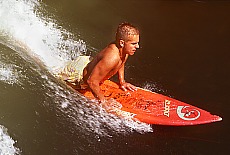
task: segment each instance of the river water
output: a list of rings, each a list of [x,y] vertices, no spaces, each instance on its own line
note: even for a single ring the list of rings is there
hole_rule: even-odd
[[[15,154],[28,155],[81,155],[98,154],[102,155],[113,154],[125,155],[129,154],[158,155],[184,155],[229,154],[229,115],[228,110],[230,106],[229,98],[230,74],[228,67],[230,67],[229,59],[230,21],[230,1],[216,1],[192,0],[188,1],[132,0],[118,1],[97,0],[0,0],[0,133],[0,155],[11,155]],[[89,55],[93,56],[113,40],[117,25],[125,20],[139,27],[141,32],[140,43],[140,49],[128,60],[125,70],[126,80],[134,84],[194,105],[222,117],[223,121],[215,123],[195,126],[177,127],[151,125],[120,118],[106,112],[98,105],[86,99],[65,86],[62,82],[53,77],[53,73],[68,61],[75,58],[79,55]]]

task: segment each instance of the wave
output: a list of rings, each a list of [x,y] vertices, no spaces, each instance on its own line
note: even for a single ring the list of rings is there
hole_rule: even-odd
[[[87,51],[85,42],[83,40],[79,39],[69,32],[63,28],[58,25],[54,19],[47,17],[43,17],[41,12],[38,11],[40,10],[44,12],[44,4],[35,0],[25,1],[27,0],[0,0],[0,29],[1,35],[8,36],[12,43],[12,39],[21,46],[27,49],[32,56],[37,58],[43,62],[51,72],[62,66],[67,61],[85,53]]]
[[[0,42],[6,46],[17,52],[26,52],[37,62],[44,64],[46,69],[52,73],[57,69],[64,66],[63,65],[68,61],[80,55],[84,55],[86,53],[87,49],[86,43],[68,31],[58,25],[57,21],[52,18],[43,16],[46,12],[43,3],[35,0],[0,0]],[[61,85],[61,83],[44,73],[40,73],[38,68],[32,68],[34,72],[38,72],[42,79],[41,84],[45,91],[43,93],[48,97],[50,97],[55,104],[46,104],[46,101],[43,103],[46,109],[53,108],[58,112],[57,117],[60,118],[60,123],[64,123],[69,122],[74,125],[70,126],[70,130],[79,130],[86,135],[89,133],[95,133],[100,136],[112,136],[112,130],[114,134],[119,133],[128,133],[134,131],[141,133],[148,132],[152,132],[152,127],[148,124],[142,123],[128,119],[123,119],[109,113],[104,109],[100,107],[97,103],[90,101],[65,87]],[[7,64],[0,61],[0,72],[1,70],[0,78],[9,84],[18,82],[22,78],[24,78],[17,69],[19,65]],[[35,78],[33,77],[25,77],[28,78]]]
[[[7,132],[7,128],[3,127],[5,126],[0,125],[0,155],[15,155],[20,154],[20,150],[16,147],[14,146],[15,142],[8,134]]]

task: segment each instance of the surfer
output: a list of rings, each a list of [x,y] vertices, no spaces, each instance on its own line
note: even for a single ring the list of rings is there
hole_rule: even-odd
[[[118,75],[120,86],[124,91],[128,90],[135,91],[136,87],[133,85],[125,81],[124,76],[124,69],[125,63],[127,60],[128,56],[134,55],[134,54],[139,47],[139,30],[134,26],[129,23],[123,23],[118,26],[116,33],[116,38],[115,42],[111,43],[100,52],[99,52],[93,60],[84,68],[83,75],[83,80],[89,87],[93,93],[96,98],[101,102],[105,101],[103,94],[99,92],[101,91],[99,86],[103,81],[108,79],[112,77],[113,75],[118,74]]]
[[[129,23],[121,23],[118,27],[116,33],[115,41],[111,43],[96,55],[94,59],[91,62],[89,56],[79,56],[73,61],[68,62],[65,67],[58,71],[57,76],[63,80],[76,86],[82,89],[87,87],[91,89],[92,92],[96,99],[103,103],[106,100],[101,92],[99,85],[104,82],[103,81],[108,79],[112,77],[113,75],[118,74],[119,81],[121,89],[125,91],[129,90],[133,91],[137,90],[135,86],[125,81],[124,76],[124,69],[125,63],[130,55],[134,55],[134,54],[139,47],[139,30],[134,26]]]

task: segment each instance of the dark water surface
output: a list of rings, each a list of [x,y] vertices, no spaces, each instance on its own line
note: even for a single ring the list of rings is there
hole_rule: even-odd
[[[136,52],[134,56],[130,57],[126,66],[126,80],[138,86],[144,87],[148,86],[152,90],[188,103],[206,110],[222,117],[223,121],[215,123],[195,126],[175,127],[151,125],[152,132],[129,129],[125,123],[119,123],[121,120],[106,115],[106,121],[99,115],[94,113],[93,109],[98,107],[91,107],[90,103],[66,88],[51,75],[48,69],[24,53],[29,51],[23,46],[19,45],[5,36],[5,32],[11,31],[11,27],[1,25],[0,68],[1,74],[0,88],[0,124],[6,127],[10,136],[17,141],[15,145],[23,155],[81,155],[96,154],[105,155],[109,154],[120,155],[138,154],[149,155],[214,155],[219,154],[224,155],[229,154],[229,120],[230,116],[228,112],[230,105],[229,97],[230,77],[229,47],[230,33],[230,1],[191,1],[127,0],[92,0],[43,0],[37,9],[39,19],[55,22],[57,26],[73,34],[73,38],[62,38],[63,44],[69,46],[73,44],[70,39],[81,40],[86,44],[87,54],[94,55],[112,41],[118,24],[125,21],[131,22],[139,27],[141,32],[140,44],[141,48]],[[41,46],[38,40],[24,42],[24,38],[37,39],[42,32],[46,32],[45,28],[29,27],[28,31],[36,30],[36,36],[21,30],[23,23],[14,29],[19,33],[14,33],[11,38],[17,38],[19,34],[23,37],[18,39],[34,51],[40,51],[37,47]],[[24,8],[20,1],[6,0],[4,5],[19,6],[16,10]],[[8,19],[5,21],[14,21],[13,16],[9,16],[6,12],[1,12],[1,19]],[[31,24],[39,25],[39,21],[32,18],[24,18]],[[43,42],[53,45],[57,42],[52,39],[42,38]],[[11,71],[15,74],[7,78]],[[21,17],[28,17],[22,13]],[[61,55],[58,51],[55,55]],[[115,123],[113,126],[107,125]]]

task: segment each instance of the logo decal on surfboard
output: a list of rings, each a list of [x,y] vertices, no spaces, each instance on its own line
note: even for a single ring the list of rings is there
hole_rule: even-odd
[[[199,118],[200,116],[200,111],[196,109],[192,108],[189,106],[178,106],[177,109],[177,113],[180,118],[184,120],[189,120],[187,121],[191,120],[195,120]]]
[[[165,100],[164,105],[165,109],[164,110],[164,115],[168,117],[169,117],[170,113],[170,101],[169,100]]]

